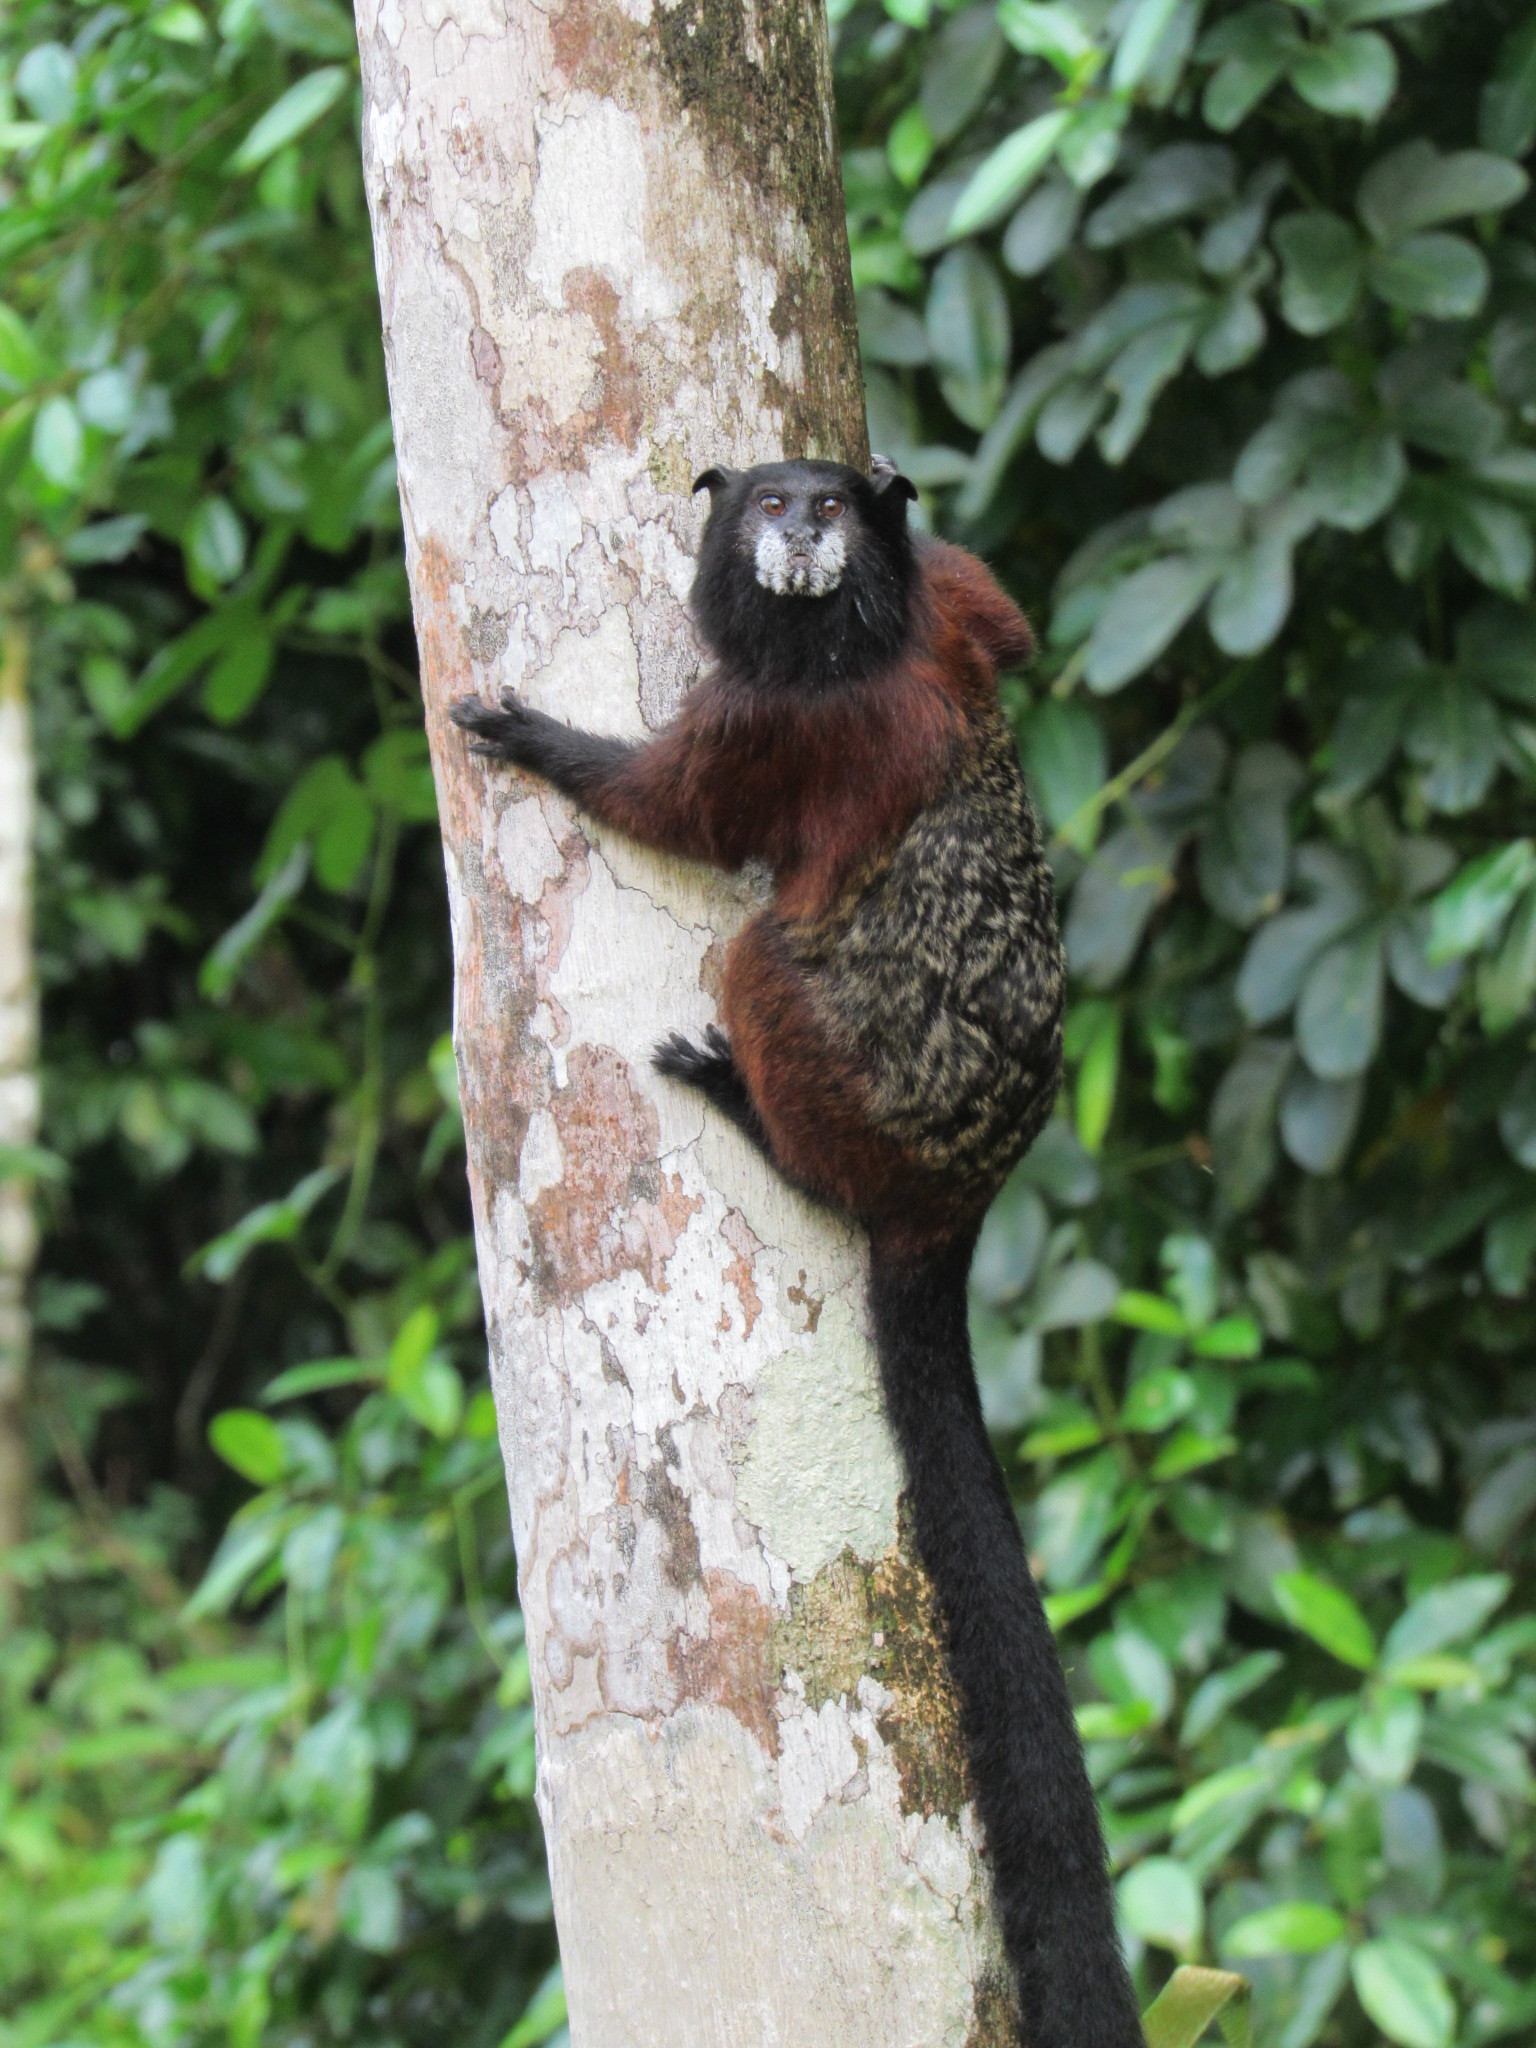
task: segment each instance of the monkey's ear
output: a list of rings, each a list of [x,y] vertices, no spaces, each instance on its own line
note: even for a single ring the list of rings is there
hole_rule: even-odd
[[[871,457],[871,483],[876,493],[882,496],[893,491],[901,498],[915,501],[918,496],[917,489],[907,477],[901,473],[891,458],[876,454]]]
[[[691,487],[692,495],[703,489],[708,489],[712,495],[717,490],[725,487],[734,480],[734,472],[718,467],[713,467],[701,473],[694,481]]]

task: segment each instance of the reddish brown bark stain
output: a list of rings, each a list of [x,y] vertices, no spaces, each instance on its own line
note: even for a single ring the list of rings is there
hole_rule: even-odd
[[[811,1334],[815,1334],[824,1303],[824,1297],[812,1297],[806,1289],[806,1272],[801,1268],[798,1284],[786,1288],[786,1298],[804,1309],[806,1318],[806,1330]]]
[[[596,369],[600,389],[595,405],[564,425],[563,432],[578,435],[583,443],[598,439],[601,430],[629,450],[636,447],[644,415],[644,393],[640,376],[619,325],[619,297],[610,281],[597,271],[582,268],[568,274],[564,288],[566,304],[590,318],[599,335],[600,349]]]
[[[550,23],[551,49],[560,72],[570,85],[585,84],[601,91],[614,89],[644,46],[643,33],[622,11],[599,0],[572,0]]]
[[[779,1754],[779,1731],[772,1707],[777,1676],[769,1653],[775,1613],[738,1579],[712,1568],[702,1576],[710,1607],[710,1630],[706,1640],[684,1639],[674,1645],[672,1663],[682,1698],[723,1706],[751,1733],[770,1757]]]
[[[562,1183],[541,1193],[529,1209],[529,1228],[535,1252],[537,1287],[546,1302],[570,1303],[592,1285],[627,1270],[640,1272],[655,1293],[667,1291],[666,1263],[702,1198],[685,1194],[680,1176],[667,1177],[656,1164],[659,1136],[655,1110],[633,1087],[626,1063],[612,1049],[583,1046],[570,1054],[568,1086],[549,1099],[566,1167]]]
[[[741,1307],[744,1324],[743,1337],[749,1338],[763,1306],[754,1282],[753,1263],[762,1246],[739,1211],[732,1209],[720,1225],[720,1233],[735,1255],[724,1271],[724,1280],[735,1289]],[[729,1328],[729,1317],[722,1304],[722,1328]]]
[[[712,998],[718,1008],[723,992],[725,962],[728,950],[728,942],[717,937],[711,941],[700,963],[698,981],[700,989]]]

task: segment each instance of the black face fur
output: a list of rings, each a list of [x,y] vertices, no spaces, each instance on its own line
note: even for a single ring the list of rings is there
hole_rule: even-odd
[[[705,472],[694,486],[711,492],[711,510],[700,551],[690,607],[705,644],[735,677],[771,688],[821,688],[870,676],[898,655],[908,632],[914,559],[905,510],[914,487],[890,465],[877,463],[873,478],[839,464],[796,460],[734,472],[716,469]]]

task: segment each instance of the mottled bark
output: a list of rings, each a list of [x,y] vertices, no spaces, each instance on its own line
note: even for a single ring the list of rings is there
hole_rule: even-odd
[[[25,638],[20,624],[6,620],[0,645],[0,1552],[20,1541],[25,1530],[29,1470],[23,1408],[30,1337],[26,1295],[37,1244],[29,1178],[6,1169],[6,1155],[35,1145],[38,1123],[36,990],[31,933],[33,774],[30,728],[25,692]]]
[[[576,2048],[973,2048],[1012,2037],[931,1600],[899,1532],[897,1469],[862,1328],[862,1246],[777,1183],[740,1137],[648,1066],[655,1038],[711,1020],[724,940],[744,916],[751,890],[652,856],[586,822],[544,787],[473,761],[443,714],[455,696],[513,685],[538,706],[608,732],[642,736],[673,712],[699,666],[684,606],[702,514],[688,488],[701,468],[813,452],[860,461],[866,452],[823,18],[817,0],[566,0],[357,0],[365,84],[364,138],[415,612],[444,835],[456,958],[456,1026],[480,1261],[534,1678],[544,1815]]]

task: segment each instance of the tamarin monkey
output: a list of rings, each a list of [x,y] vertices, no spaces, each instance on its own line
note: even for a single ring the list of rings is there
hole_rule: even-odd
[[[658,1046],[654,1063],[735,1122],[795,1187],[857,1219],[870,1237],[869,1309],[887,1409],[904,1459],[916,1541],[940,1604],[1006,1949],[1018,1981],[1027,2048],[1142,2048],[1143,2036],[1117,1937],[1103,1841],[1064,1678],[980,1408],[965,1319],[967,1270],[985,1209],[1046,1121],[1059,1083],[1063,968],[1051,879],[995,683],[1033,651],[1027,622],[976,558],[908,530],[909,481],[878,457],[869,477],[843,465],[801,460],[700,476],[712,499],[690,605],[711,665],[672,723],[643,745],[575,730],[503,693],[499,710],[467,698],[452,708],[479,753],[537,773],[597,819],[652,847],[733,870],[754,859],[772,870],[773,901],[732,943],[723,973],[722,1022],[698,1045],[675,1033]]]

